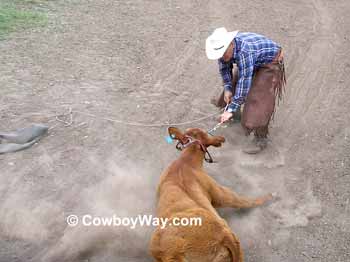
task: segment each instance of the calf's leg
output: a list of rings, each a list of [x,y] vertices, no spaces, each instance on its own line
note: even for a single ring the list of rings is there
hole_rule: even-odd
[[[210,196],[211,194],[212,201],[212,205],[216,208],[224,207],[243,208],[251,208],[259,206],[272,199],[272,195],[268,194],[264,196],[256,198],[250,198],[242,196],[239,195],[226,187],[221,186],[216,184],[211,189]]]

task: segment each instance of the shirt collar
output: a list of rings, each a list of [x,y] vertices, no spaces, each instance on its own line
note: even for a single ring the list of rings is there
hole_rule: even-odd
[[[234,50],[232,60],[235,62],[237,60],[238,56],[238,51],[239,47],[237,43],[236,38],[234,38],[232,42],[233,42],[234,46]]]

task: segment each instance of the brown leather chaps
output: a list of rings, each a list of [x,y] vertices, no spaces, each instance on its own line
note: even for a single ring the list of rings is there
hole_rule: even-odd
[[[255,136],[260,137],[266,137],[268,133],[268,125],[275,111],[275,106],[276,100],[280,100],[282,98],[283,92],[286,82],[284,63],[282,58],[268,64],[258,67],[254,73],[252,84],[244,104],[242,117],[241,120],[241,124],[247,135],[254,131]],[[221,108],[225,107],[224,96],[224,90],[219,99],[214,103]],[[233,77],[233,86],[235,90],[238,77],[238,72],[235,68],[232,73]]]

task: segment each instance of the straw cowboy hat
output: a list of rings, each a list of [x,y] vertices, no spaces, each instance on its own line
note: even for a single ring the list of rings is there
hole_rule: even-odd
[[[228,32],[225,27],[221,27],[214,30],[214,31],[206,40],[206,54],[208,58],[212,60],[216,60],[222,57],[230,44],[236,35],[237,35],[238,31]]]

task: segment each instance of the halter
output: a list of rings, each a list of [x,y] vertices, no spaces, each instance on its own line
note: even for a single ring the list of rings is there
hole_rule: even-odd
[[[182,151],[183,149],[195,144],[199,145],[204,153],[205,153],[204,156],[205,161],[209,163],[213,163],[214,162],[210,154],[207,149],[200,140],[196,139],[195,139],[192,137],[187,135],[184,137],[188,139],[186,143],[184,145],[180,140],[176,145],[176,149],[179,149],[177,150]]]

